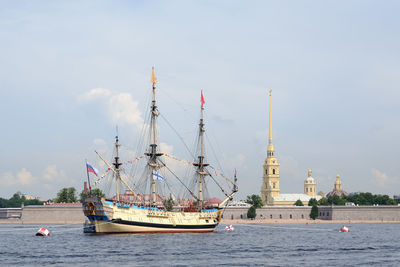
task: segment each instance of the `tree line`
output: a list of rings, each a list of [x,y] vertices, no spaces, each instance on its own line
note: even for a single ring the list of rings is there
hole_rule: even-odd
[[[21,207],[21,204],[24,203],[24,205],[42,205],[44,202],[37,199],[27,200],[26,197],[17,192],[12,197],[8,199],[2,198],[0,198],[0,208],[17,208]]]
[[[90,193],[82,191],[79,195],[79,198],[78,198],[76,190],[73,186],[68,188],[63,188],[57,193],[57,197],[53,199],[49,199],[47,202],[63,203],[67,203],[82,202],[85,197]],[[0,208],[16,208],[20,207],[23,202],[25,206],[32,205],[42,205],[46,202],[37,199],[29,200],[18,192],[17,191],[10,199],[0,198]],[[92,190],[92,194],[93,194],[101,198],[106,195],[99,189],[97,188]]]
[[[387,195],[373,194],[369,192],[362,193],[358,193],[347,195],[338,196],[336,195],[328,197],[329,198],[323,197],[318,201],[318,205],[322,206],[331,205],[344,205],[348,202],[351,202],[355,204],[360,206],[365,205],[396,205],[400,203],[400,199],[395,199],[391,198]]]
[[[324,197],[317,201],[315,198],[311,198],[307,204],[307,205],[312,207],[310,214],[310,218],[315,220],[318,216],[318,206],[342,205],[343,206],[347,203],[353,203],[360,206],[365,205],[397,205],[400,203],[400,199],[391,198],[387,195],[373,194],[369,192],[363,192],[359,193],[355,193],[348,195],[337,196],[337,195],[327,197],[329,198]],[[251,206],[248,210],[247,214],[247,218],[253,219],[256,218],[256,209],[261,208],[263,204],[260,196],[253,194],[254,195],[247,196],[246,203],[251,204]],[[304,206],[304,203],[299,199],[293,204],[296,206]]]

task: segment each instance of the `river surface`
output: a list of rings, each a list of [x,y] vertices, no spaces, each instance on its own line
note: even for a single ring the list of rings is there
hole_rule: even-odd
[[[339,233],[340,224],[319,224],[253,225],[237,224],[232,232],[225,230],[225,225],[219,225],[214,233],[200,234],[98,235],[83,234],[81,225],[42,225],[38,226],[26,225],[0,225],[0,265],[37,266],[51,265],[58,266],[212,266],[218,265],[235,266],[365,266],[369,265],[380,266],[400,266],[400,224],[350,224],[350,233]],[[39,237],[35,236],[36,231],[43,226],[47,227],[52,234],[48,237]]]

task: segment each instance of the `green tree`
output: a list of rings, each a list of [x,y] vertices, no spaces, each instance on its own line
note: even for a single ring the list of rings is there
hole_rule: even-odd
[[[256,210],[255,206],[251,206],[248,211],[247,214],[247,218],[254,219],[256,216]]]
[[[163,204],[166,210],[168,211],[172,211],[173,209],[174,204],[175,204],[172,198],[172,197],[167,198],[169,199],[164,199],[163,202]]]
[[[74,187],[70,187],[68,188],[64,188],[59,191],[55,202],[60,203],[62,202],[66,203],[70,203],[77,202],[76,194],[76,190]]]
[[[256,208],[261,208],[263,205],[262,201],[260,196],[254,194],[250,196],[247,196],[247,198],[246,203],[250,204]]]
[[[318,205],[318,201],[314,198],[311,198],[308,203],[308,206],[311,206]]]
[[[105,196],[105,194],[98,188],[94,188],[96,189],[92,189],[91,192],[91,194],[96,196],[100,198],[104,198]],[[90,193],[89,191],[85,192],[84,193],[84,189],[80,194],[80,202],[82,203],[83,201]]]
[[[15,193],[8,201],[7,206],[12,208],[16,208],[21,206],[21,203],[26,201],[26,199],[23,195],[21,198],[20,193]]]
[[[299,199],[293,204],[296,206],[304,206],[303,202]]]
[[[312,206],[311,210],[310,215],[309,215],[311,219],[315,220],[318,216],[318,207],[316,204]]]
[[[325,197],[321,198],[318,202],[319,207],[320,206],[324,206],[328,205],[328,199]]]

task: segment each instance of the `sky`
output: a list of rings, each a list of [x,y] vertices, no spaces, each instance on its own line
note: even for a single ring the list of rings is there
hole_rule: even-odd
[[[94,151],[99,150],[110,158],[117,125],[127,160],[139,155],[135,149],[140,130],[149,107],[151,67],[155,67],[158,81],[157,96],[159,109],[185,141],[191,144],[198,125],[201,89],[204,94],[206,105],[205,115],[207,135],[212,145],[207,155],[216,154],[215,159],[225,175],[231,177],[237,167],[239,191],[236,199],[244,199],[247,195],[260,193],[268,140],[268,89],[272,88],[273,140],[280,167],[280,193],[302,193],[308,169],[312,169],[318,191],[328,192],[332,190],[336,175],[340,175],[343,187],[348,192],[371,192],[375,194],[399,194],[400,177],[399,150],[400,122],[400,22],[398,1],[361,1],[1,1],[0,18],[0,123],[0,197],[8,198],[18,191],[46,199],[53,198],[61,188],[74,186],[80,191],[86,178],[85,159],[104,170]],[[185,148],[164,122],[160,124],[160,141],[164,150],[180,158],[188,157]]]

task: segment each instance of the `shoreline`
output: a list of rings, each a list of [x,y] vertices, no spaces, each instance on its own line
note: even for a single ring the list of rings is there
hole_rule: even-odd
[[[260,219],[253,220],[245,219],[236,219],[230,220],[226,219],[222,219],[220,224],[267,224],[325,224],[357,224],[378,223],[391,224],[396,223],[400,223],[400,221],[394,221],[372,220],[324,220],[318,219],[314,220],[308,219],[278,219],[280,220]],[[50,221],[42,222],[24,222],[19,219],[0,219],[0,225],[10,224],[11,225],[80,225],[85,223],[83,222],[68,222],[56,221],[48,222]]]
[[[308,219],[281,219],[277,220],[263,219],[257,219],[253,220],[245,219],[236,219],[230,220],[226,219],[222,219],[220,224],[308,224],[354,224],[377,223],[400,223],[400,221],[394,221],[372,220],[324,220],[318,219],[314,220]]]

